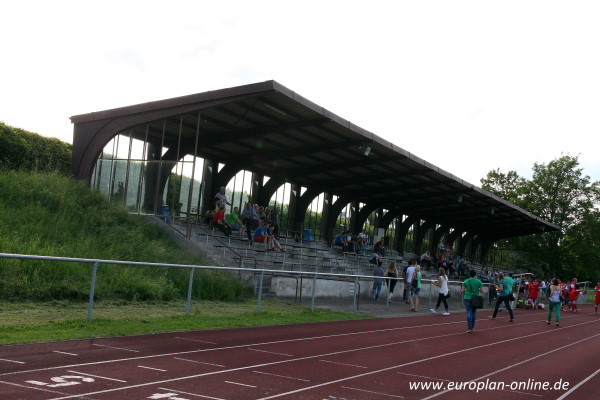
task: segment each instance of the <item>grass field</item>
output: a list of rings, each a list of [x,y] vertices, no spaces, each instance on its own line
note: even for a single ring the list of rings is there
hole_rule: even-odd
[[[84,338],[128,335],[175,331],[273,325],[354,319],[366,318],[362,315],[317,309],[312,313],[309,307],[288,302],[263,300],[259,314],[256,301],[230,302],[206,301],[193,301],[190,315],[185,314],[186,302],[182,301],[153,302],[103,301],[94,303],[93,316],[91,323],[86,322],[87,312],[87,302],[53,301],[42,303],[16,303],[0,302],[0,345]]]

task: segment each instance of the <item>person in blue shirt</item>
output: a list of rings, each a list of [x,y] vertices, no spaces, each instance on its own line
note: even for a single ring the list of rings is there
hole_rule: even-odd
[[[244,209],[241,214],[244,225],[246,226],[247,236],[250,244],[252,244],[253,239],[252,235],[258,225],[259,220],[259,216],[257,211],[253,208],[251,203],[247,202]]]
[[[510,322],[514,322],[514,317],[513,312],[510,305],[510,295],[512,291],[512,284],[509,279],[504,277],[504,275],[501,271],[498,276],[498,283],[495,287],[498,292],[498,298],[495,305],[494,313],[490,318],[495,320],[501,303],[503,303],[508,311],[510,316]],[[490,286],[490,290],[494,290],[494,287]]]
[[[384,270],[381,263],[377,264],[379,265],[376,265],[373,271],[373,275],[376,277],[373,282],[373,286],[372,293],[374,300],[378,300],[380,295],[381,290],[383,281],[384,280],[380,278],[384,276]]]

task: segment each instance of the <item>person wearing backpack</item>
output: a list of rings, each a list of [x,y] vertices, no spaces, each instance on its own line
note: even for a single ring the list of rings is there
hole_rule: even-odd
[[[484,292],[483,288],[483,284],[480,280],[476,278],[476,271],[471,269],[470,274],[470,278],[464,281],[461,287],[461,292],[463,295],[463,299],[466,310],[467,320],[467,333],[472,333],[473,329],[474,330],[476,318],[476,311],[477,309],[473,307],[472,300],[473,296],[481,296]]]

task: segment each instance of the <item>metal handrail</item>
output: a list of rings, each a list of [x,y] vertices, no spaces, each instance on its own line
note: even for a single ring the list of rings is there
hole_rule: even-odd
[[[246,255],[242,255],[239,253],[233,248],[230,245],[223,242],[219,239],[215,237],[214,240],[216,241],[225,248],[229,250],[235,255],[239,257],[239,268],[243,268],[243,259],[249,259],[254,261],[254,269],[257,269],[257,265],[258,266],[256,257]]]
[[[186,314],[190,314],[191,304],[193,275],[196,269],[230,271],[249,272],[253,274],[260,274],[259,286],[262,288],[262,281],[265,274],[274,276],[281,275],[285,275],[293,277],[297,280],[298,278],[309,277],[313,279],[313,290],[311,304],[311,310],[314,311],[315,297],[315,283],[317,278],[342,281],[353,282],[357,283],[359,279],[366,280],[382,279],[404,281],[404,278],[384,278],[372,275],[346,274],[327,272],[299,271],[266,269],[252,268],[234,267],[229,267],[205,265],[195,265],[160,263],[82,258],[76,258],[18,254],[0,253],[0,258],[7,258],[29,260],[35,260],[60,262],[75,262],[88,264],[92,264],[92,273],[87,318],[88,323],[92,320],[92,314],[97,273],[99,266],[109,264],[113,265],[132,266],[167,267],[174,268],[188,268],[190,271],[186,307]],[[359,292],[355,287],[354,298],[354,312],[358,307],[357,301]],[[262,290],[258,290],[258,303],[257,308],[259,312],[262,298]],[[433,282],[433,280],[422,279],[422,283]]]

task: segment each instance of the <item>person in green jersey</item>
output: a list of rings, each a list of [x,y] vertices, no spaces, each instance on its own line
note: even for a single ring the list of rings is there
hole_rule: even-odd
[[[467,332],[470,333],[474,330],[476,318],[476,309],[472,307],[471,299],[473,295],[480,295],[484,293],[483,288],[483,283],[479,279],[475,278],[476,272],[474,269],[470,271],[470,278],[464,281],[461,287],[461,292],[463,295],[463,299],[466,310],[467,318]]]
[[[239,209],[238,207],[234,207],[232,212],[226,215],[226,220],[232,228],[233,232],[237,232],[240,239],[244,240],[244,226],[240,218]]]

